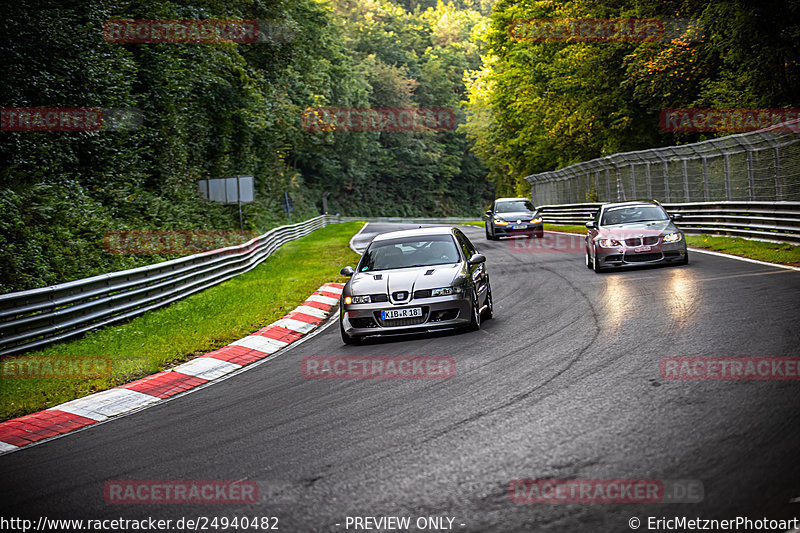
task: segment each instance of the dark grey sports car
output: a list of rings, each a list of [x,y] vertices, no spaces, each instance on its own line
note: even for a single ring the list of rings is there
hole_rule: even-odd
[[[485,223],[485,231],[487,240],[496,240],[502,237],[508,237],[522,235],[539,238],[543,238],[543,221],[540,213],[528,198],[499,198],[494,201],[491,209],[487,210],[484,217]]]
[[[466,236],[458,228],[434,227],[384,233],[375,237],[362,256],[355,270],[348,266],[342,269],[341,274],[352,278],[346,283],[341,296],[340,323],[342,340],[348,344],[358,343],[364,336],[425,332],[456,327],[480,328],[482,318],[491,318],[493,311],[491,289],[484,256],[478,252]]]

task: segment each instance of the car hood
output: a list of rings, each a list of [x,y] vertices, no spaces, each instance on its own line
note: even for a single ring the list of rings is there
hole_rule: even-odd
[[[678,231],[671,219],[666,221],[656,221],[609,226],[605,226],[599,229],[598,235],[604,238],[611,238],[624,239],[632,237],[658,235],[665,233]]]
[[[463,270],[462,263],[435,265],[420,267],[414,267],[399,269],[355,273],[348,283],[349,295],[390,294],[395,291],[407,291],[412,292],[416,290],[437,288],[451,286],[454,280]]]
[[[496,213],[492,217],[505,221],[515,221],[519,220],[524,221],[531,221],[535,216],[535,212],[524,211],[522,212]]]

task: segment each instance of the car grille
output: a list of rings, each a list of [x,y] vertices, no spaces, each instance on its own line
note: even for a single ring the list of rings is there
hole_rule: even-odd
[[[627,246],[633,247],[645,245],[654,245],[658,243],[659,237],[657,236],[649,236],[642,238],[638,237],[634,238],[629,238],[624,241]]]
[[[415,299],[422,298],[426,298],[431,296],[431,291],[432,290],[429,289],[425,290],[418,290],[414,292],[413,296]]]
[[[664,256],[660,253],[645,253],[643,254],[626,254],[624,260],[629,263],[640,262],[645,262],[661,260]]]
[[[427,321],[429,312],[429,307],[425,305],[422,309],[422,316],[420,317],[403,318],[399,319],[383,320],[380,316],[380,311],[374,311],[374,319],[380,327],[408,326],[421,324]]]
[[[388,302],[388,295],[386,294],[374,294],[370,295],[371,302],[375,303],[376,302],[380,303],[381,302]]]

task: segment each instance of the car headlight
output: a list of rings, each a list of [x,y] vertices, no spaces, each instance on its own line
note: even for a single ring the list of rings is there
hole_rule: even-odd
[[[446,287],[440,288],[432,289],[431,294],[432,297],[450,295],[459,293],[463,292],[461,287]]]
[[[663,242],[666,243],[672,243],[679,242],[681,239],[681,234],[679,233],[668,233],[670,234],[665,234],[663,237]]]
[[[531,223],[537,224],[535,223],[541,223],[543,219],[541,218],[543,217],[538,217],[533,219],[532,218]]]
[[[505,221],[496,219],[494,221],[495,224],[500,225],[508,225],[509,223]]]
[[[610,248],[614,247],[621,246],[620,242],[614,239],[602,239],[598,241],[599,245],[604,248]]]

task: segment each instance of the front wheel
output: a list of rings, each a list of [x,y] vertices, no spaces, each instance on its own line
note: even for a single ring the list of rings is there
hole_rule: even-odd
[[[473,289],[472,300],[472,312],[471,321],[468,327],[468,329],[472,331],[476,331],[480,329],[481,323],[481,316],[477,294]]]
[[[593,269],[595,273],[600,273],[604,270],[599,266],[599,260],[598,262],[597,254],[595,252],[594,258],[592,262]]]
[[[488,222],[485,226],[485,231],[486,239],[492,241],[490,240],[495,240],[495,237],[491,236],[489,231],[489,227]]]
[[[593,269],[593,263],[589,253],[587,249],[586,253],[585,258],[586,267],[589,269]]]
[[[483,318],[487,320],[493,318],[493,303],[491,291],[491,287],[487,285],[486,309],[484,310],[484,314]]]
[[[343,325],[340,318],[340,332],[342,340],[345,344],[350,345],[355,345],[360,344],[360,337],[352,336],[348,335],[344,330]]]

